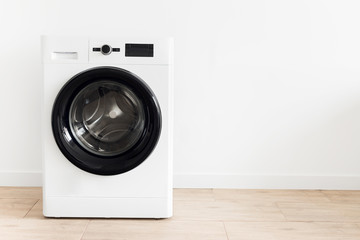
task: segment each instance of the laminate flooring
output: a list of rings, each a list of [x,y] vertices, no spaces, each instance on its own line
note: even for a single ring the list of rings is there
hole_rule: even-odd
[[[43,218],[42,213],[42,193],[41,188],[17,187],[0,187],[0,240],[24,239],[31,240],[125,240],[226,240],[360,240],[360,191],[280,190],[251,190],[229,189],[174,189],[174,216],[169,219],[68,219],[59,219]]]

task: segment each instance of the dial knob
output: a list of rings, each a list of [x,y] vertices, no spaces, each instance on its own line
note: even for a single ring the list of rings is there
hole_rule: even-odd
[[[101,49],[101,53],[105,55],[109,55],[112,51],[112,48],[108,45],[106,44],[102,46]]]

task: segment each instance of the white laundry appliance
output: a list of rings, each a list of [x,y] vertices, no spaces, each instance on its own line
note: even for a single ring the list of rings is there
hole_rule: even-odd
[[[48,217],[100,217],[133,218],[166,218],[172,216],[173,100],[173,70],[172,57],[173,45],[171,39],[108,37],[70,37],[42,36],[43,85],[42,118],[43,188],[43,214]]]

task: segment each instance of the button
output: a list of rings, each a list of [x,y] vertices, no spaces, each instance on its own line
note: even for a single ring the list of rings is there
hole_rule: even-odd
[[[101,49],[102,54],[107,55],[108,55],[112,52],[112,48],[108,45],[106,44],[102,46]]]

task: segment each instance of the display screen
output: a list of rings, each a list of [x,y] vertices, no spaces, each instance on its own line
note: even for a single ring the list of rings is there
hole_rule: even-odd
[[[152,44],[138,44],[128,43],[130,44],[125,44],[125,56],[128,57],[153,57],[154,55],[154,45]]]

